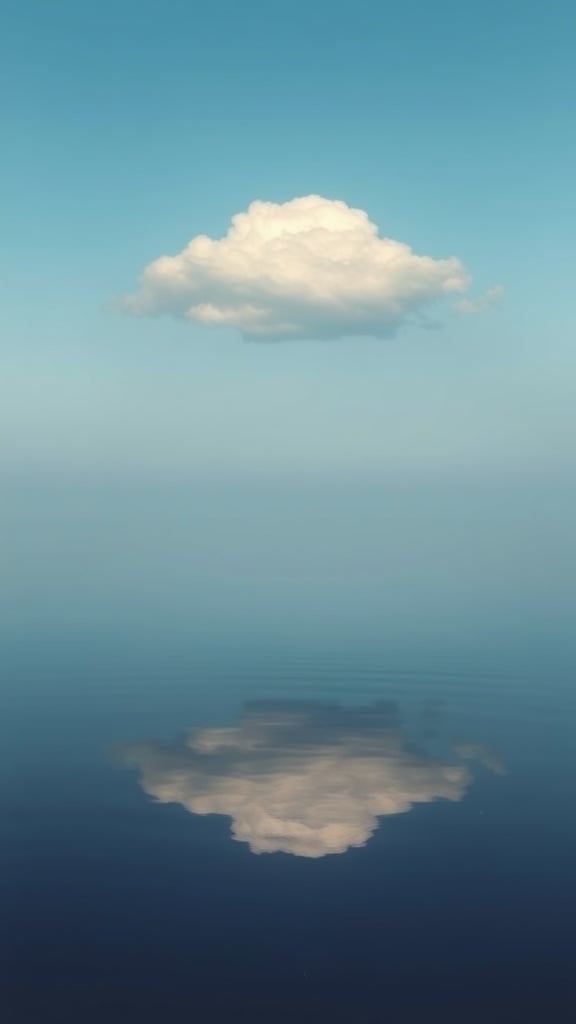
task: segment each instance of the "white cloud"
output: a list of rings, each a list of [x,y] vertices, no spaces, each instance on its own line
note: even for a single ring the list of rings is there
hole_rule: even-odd
[[[310,703],[272,703],[249,706],[237,727],[196,729],[176,744],[144,743],[125,748],[122,759],[140,769],[142,789],[161,803],[179,803],[191,813],[227,815],[232,819],[232,838],[248,844],[253,853],[283,852],[314,859],[364,845],[376,829],[379,817],[407,812],[416,804],[443,799],[457,801],[463,797],[472,778],[464,765],[441,761],[413,747],[387,704],[357,709]],[[474,756],[473,748],[465,748],[466,757]]]
[[[476,299],[472,299],[464,298],[455,303],[456,310],[461,313],[474,315],[485,312],[493,308],[499,304],[504,294],[504,290],[502,286],[497,286],[488,290]]]
[[[351,208],[344,202],[310,195],[279,204],[255,200],[246,211],[234,216],[226,237],[214,240],[204,235],[195,236],[180,254],[160,257],[145,268],[139,293],[124,299],[124,307],[137,316],[171,314],[200,324],[235,328],[248,338],[333,338],[353,335],[392,336],[407,319],[433,301],[466,290],[469,277],[458,258],[438,259],[414,253],[407,244],[380,236],[364,210]]]

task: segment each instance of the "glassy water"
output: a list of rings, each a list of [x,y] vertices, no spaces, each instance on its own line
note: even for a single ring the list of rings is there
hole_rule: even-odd
[[[429,497],[425,509],[412,499],[335,506],[234,503],[107,501],[87,495],[36,503],[21,491],[7,510],[11,588],[4,607],[6,668],[2,690],[2,1019],[9,1024],[191,1020],[519,1021],[568,1019],[574,1006],[576,823],[573,808],[576,704],[570,631],[568,517],[560,505],[517,519],[515,506],[464,504],[452,518]],[[531,544],[545,520],[547,553]]]

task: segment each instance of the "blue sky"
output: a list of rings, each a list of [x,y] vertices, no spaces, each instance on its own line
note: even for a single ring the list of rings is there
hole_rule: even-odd
[[[3,101],[3,360],[5,368],[2,462],[16,476],[59,475],[173,477],[262,473],[284,476],[359,473],[564,473],[571,463],[574,431],[573,196],[576,147],[573,125],[575,13],[570,2],[455,3],[218,3],[103,1],[96,4],[7,0],[4,6],[0,67]],[[113,297],[135,291],[142,268],[163,253],[178,253],[194,235],[224,236],[232,216],[257,199],[281,203],[312,192],[365,210],[382,232],[434,257],[458,257],[472,274],[474,296],[499,283],[506,291],[501,307],[478,317],[455,316],[446,305],[436,311],[442,329],[426,330],[408,324],[394,339],[245,343],[237,332],[164,318],[134,319],[111,308]]]

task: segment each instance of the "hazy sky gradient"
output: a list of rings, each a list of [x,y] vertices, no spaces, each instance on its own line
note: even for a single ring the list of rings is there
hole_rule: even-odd
[[[3,279],[3,340],[2,461],[9,474],[176,477],[195,475],[411,472],[564,473],[573,462],[575,355],[573,345],[573,181],[576,147],[572,123],[574,10],[569,2],[403,4],[221,2],[211,7],[172,0],[160,6],[147,0],[102,0],[100,4],[9,2],[5,5],[0,62],[4,101]],[[142,267],[162,253],[177,253],[195,234],[224,235],[232,216],[257,198],[280,202],[314,192],[365,209],[382,232],[436,258],[457,256],[472,273],[474,296],[500,283],[506,288],[502,307],[478,316],[459,316],[438,308],[438,331],[407,326],[395,339],[247,345],[235,332],[160,319],[132,320],[109,307],[114,298],[134,290]]]

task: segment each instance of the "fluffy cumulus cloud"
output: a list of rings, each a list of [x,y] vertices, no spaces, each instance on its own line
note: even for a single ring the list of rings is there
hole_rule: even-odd
[[[238,726],[194,730],[173,745],[153,742],[132,745],[123,751],[123,761],[139,768],[143,790],[161,803],[177,803],[197,815],[218,814],[232,818],[232,838],[248,844],[253,853],[283,852],[309,858],[342,853],[350,848],[363,846],[374,832],[380,817],[405,813],[416,804],[442,799],[457,801],[463,797],[472,777],[464,764],[440,760],[415,747],[405,734],[393,708],[386,704],[355,708],[308,703],[272,703],[248,705]],[[471,747],[462,749],[466,757],[476,756],[477,751]]]
[[[235,328],[248,338],[272,339],[293,338],[330,338],[366,335],[384,338],[395,334],[404,321],[419,318],[431,302],[466,290],[469,277],[457,257],[440,259],[418,254],[403,242],[379,236],[378,229],[363,210],[350,207],[344,202],[310,194],[282,204],[255,200],[246,211],[234,216],[226,237],[217,240],[203,235],[195,236],[181,253],[161,256],[145,268],[138,293],[123,300],[126,309],[136,315],[171,314],[199,324]]]

